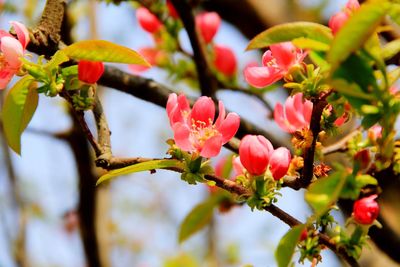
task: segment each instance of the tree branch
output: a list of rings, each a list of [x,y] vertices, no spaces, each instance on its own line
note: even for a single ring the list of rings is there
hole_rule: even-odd
[[[198,34],[196,27],[195,19],[190,4],[185,0],[171,0],[171,1],[179,15],[188,34],[194,54],[193,56],[196,66],[200,88],[203,95],[209,96],[215,99],[215,93],[217,89],[217,81],[211,70],[211,69],[203,43]]]

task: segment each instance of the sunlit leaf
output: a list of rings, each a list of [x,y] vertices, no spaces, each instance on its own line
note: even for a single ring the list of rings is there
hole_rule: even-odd
[[[5,100],[2,112],[2,117],[5,136],[8,144],[17,154],[21,154],[21,135],[29,123],[38,105],[38,95],[33,77],[29,76],[25,76],[18,81],[8,93]]]
[[[275,257],[278,264],[278,267],[285,267],[289,266],[297,244],[300,238],[302,232],[305,228],[305,226],[303,225],[297,225],[289,230],[281,239],[275,252]]]
[[[303,49],[309,49],[315,51],[328,51],[329,49],[329,45],[325,43],[307,38],[301,37],[293,40],[292,41],[293,44],[297,47]]]
[[[61,64],[68,61],[69,59],[67,55],[61,50],[59,50],[52,56],[51,60],[50,60],[46,63],[44,67],[47,69],[53,69],[57,67]]]
[[[332,39],[332,35],[331,30],[327,27],[317,23],[309,22],[294,22],[282,24],[272,27],[261,33],[251,40],[246,50],[261,48],[269,46],[272,44],[289,41],[299,38],[305,38],[319,42],[329,44]]]
[[[87,40],[77,42],[61,50],[69,57],[76,60],[84,60],[97,61],[110,62],[132,64],[142,65],[147,66],[151,66],[140,54],[133,50],[123,46],[121,46],[111,42],[103,40]]]
[[[176,167],[182,167],[182,163],[180,161],[171,159],[165,159],[161,160],[155,160],[143,162],[128,166],[123,168],[112,170],[107,173],[99,178],[96,183],[96,185],[97,185],[114,177],[130,174],[132,173],[146,171],[158,169],[162,169]]]
[[[339,170],[327,177],[321,178],[311,184],[305,194],[305,200],[309,203],[316,213],[317,215],[321,215],[327,211],[331,205],[333,205],[337,200],[344,185],[346,180],[346,176],[344,172]]]
[[[337,33],[332,43],[331,48],[328,52],[327,57],[329,64],[330,62],[333,70],[335,70],[340,64],[342,62],[348,58],[351,53],[357,50],[364,45],[364,44],[374,32],[379,25],[385,14],[386,8],[387,8],[386,1],[382,3],[376,2],[363,4],[360,9],[355,12]]]
[[[191,212],[187,215],[181,224],[179,232],[179,236],[178,239],[180,243],[181,243],[187,239],[195,233],[204,228],[210,221],[212,217],[214,207],[219,204],[222,199],[224,199],[223,195],[216,194],[212,196],[202,203],[199,204],[193,208]]]
[[[382,57],[386,60],[391,58],[400,52],[400,39],[396,39],[396,40],[390,42],[385,45],[382,49]]]

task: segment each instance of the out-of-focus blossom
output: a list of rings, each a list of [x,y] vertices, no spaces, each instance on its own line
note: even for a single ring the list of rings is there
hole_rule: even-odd
[[[139,23],[142,28],[146,31],[153,34],[154,33],[158,32],[159,30],[162,26],[162,24],[155,15],[151,13],[148,9],[143,7],[139,7],[136,12],[136,15]]]
[[[382,137],[382,126],[381,126],[377,124],[368,129],[368,138],[373,141],[375,141],[380,138]]]
[[[360,8],[359,2],[356,0],[349,0],[343,10],[333,15],[330,19],[328,24],[331,29],[333,34],[335,35],[342,27],[349,18],[353,12]]]
[[[214,48],[214,64],[217,70],[227,76],[231,76],[235,75],[236,71],[237,63],[236,57],[234,53],[231,48],[228,47],[223,45],[215,45]]]
[[[291,156],[290,152],[287,148],[281,147],[279,147],[271,153],[269,161],[270,169],[272,175],[275,180],[278,180],[284,176],[285,176],[289,168],[291,161]]]
[[[377,196],[376,194],[355,201],[353,208],[353,216],[355,220],[357,223],[365,225],[372,224],[379,214],[379,206],[377,202],[374,200],[378,197]]]
[[[240,161],[240,157],[234,156],[232,157],[224,157],[219,160],[215,166],[215,175],[222,178],[234,180],[237,176],[243,174],[244,167],[243,166]],[[229,174],[225,174],[224,171],[226,167],[227,164],[232,164],[232,170]],[[232,177],[225,177],[230,175],[232,173]],[[231,160],[231,163],[228,163],[228,159]]]
[[[217,12],[205,12],[204,13],[198,14],[196,17],[196,25],[205,43],[207,44],[211,42],[218,31],[219,28],[221,23],[221,19]]]
[[[5,89],[8,84],[14,75],[18,73],[22,65],[21,57],[23,57],[24,53],[26,47],[29,42],[29,35],[28,31],[24,25],[20,23],[15,21],[11,21],[10,23],[14,29],[17,35],[17,39],[4,30],[0,30],[0,89]]]
[[[269,85],[283,78],[289,71],[292,66],[299,64],[303,61],[307,53],[297,48],[290,42],[282,42],[284,43],[275,44],[270,46],[270,50],[267,50],[264,54],[262,58],[262,66],[256,66],[252,64],[247,66],[244,71],[244,75],[247,82],[251,85],[255,87],[261,88]]]
[[[153,66],[157,66],[163,59],[165,55],[164,52],[154,47],[145,47],[138,49],[138,53],[142,55],[146,60],[148,62]],[[129,65],[129,69],[135,73],[139,73],[147,70],[152,67],[150,67],[141,65],[135,65],[131,64],[133,65]]]
[[[175,8],[171,2],[170,0],[167,0],[166,4],[170,15],[175,19],[179,18],[179,16]]]
[[[177,146],[185,151],[198,153],[202,156],[208,158],[218,155],[223,144],[227,143],[236,133],[239,127],[240,119],[236,113],[229,113],[227,117],[223,103],[219,100],[219,115],[214,123],[215,111],[214,103],[210,97],[201,96],[196,102],[191,110],[188,101],[184,95],[177,95],[174,93],[169,96],[166,108],[170,123],[174,133],[174,139]]]
[[[78,79],[83,82],[93,84],[97,82],[100,78],[104,71],[104,65],[102,62],[96,61],[88,61],[82,60],[78,62]]]
[[[313,105],[311,101],[307,100],[303,101],[303,93],[298,93],[294,95],[289,97],[288,97],[285,103],[285,108],[279,103],[276,104],[274,111],[274,117],[275,121],[279,126],[283,130],[290,133],[294,133],[295,131],[300,130],[304,128],[309,128],[311,117]]]

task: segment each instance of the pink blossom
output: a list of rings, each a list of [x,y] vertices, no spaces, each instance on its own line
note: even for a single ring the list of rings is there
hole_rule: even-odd
[[[28,31],[24,25],[20,23],[15,21],[11,21],[10,23],[13,27],[17,35],[17,39],[8,33],[4,31],[0,31],[0,49],[1,53],[0,60],[0,89],[4,89],[8,84],[14,75],[17,74],[22,65],[21,57],[24,55],[24,51],[26,47],[29,42],[29,35]]]
[[[166,108],[170,123],[174,133],[174,139],[177,146],[185,151],[198,153],[202,156],[208,158],[218,155],[223,144],[227,143],[236,133],[239,127],[240,119],[236,113],[229,113],[227,117],[223,103],[219,100],[219,115],[214,123],[215,111],[214,103],[210,97],[201,96],[196,102],[191,110],[188,101],[184,95],[177,95],[174,93],[169,96]]]
[[[300,64],[303,60],[307,54],[300,49],[296,48],[291,42],[282,42],[284,43],[275,44],[270,46],[270,50],[267,50],[264,54],[262,58],[262,65],[264,65],[260,67],[252,64],[247,66],[244,71],[245,78],[248,83],[255,87],[261,88],[269,85],[283,78],[288,72],[293,65]]]
[[[333,15],[330,19],[328,24],[331,29],[333,34],[335,35],[342,27],[349,18],[353,12],[360,8],[360,4],[359,4],[358,0],[349,0],[343,10]]]
[[[269,161],[270,154],[273,150],[273,147],[269,140],[263,136],[259,135],[246,135],[241,141],[239,148],[239,152],[240,160],[242,164],[249,173],[253,175],[260,175],[264,173],[267,168]]]
[[[292,133],[298,130],[305,128],[309,128],[310,123],[311,119],[311,115],[313,106],[312,102],[308,100],[303,101],[303,93],[298,93],[294,95],[289,97],[288,97],[285,103],[285,108],[279,103],[276,104],[274,111],[274,117],[275,121],[279,126],[282,129],[287,132]]]
[[[153,34],[157,32],[162,26],[162,24],[155,15],[151,13],[148,9],[143,7],[139,7],[136,12],[136,15],[139,23],[142,28],[146,31]]]
[[[231,161],[233,172],[233,176],[229,179],[235,179],[235,178],[243,173],[244,168],[240,161],[240,158],[236,156],[232,156],[234,157],[224,157],[219,160],[215,166],[215,175],[222,178],[229,178],[229,177],[225,177],[224,170],[225,167],[228,163],[228,159],[232,160]],[[228,176],[231,174],[229,172]]]
[[[214,64],[217,70],[227,76],[231,76],[235,75],[236,71],[237,61],[235,55],[232,50],[228,47],[223,45],[215,45],[214,48]]]
[[[196,17],[196,25],[203,39],[206,44],[210,43],[218,31],[219,28],[221,23],[221,19],[217,12],[205,12],[204,13],[198,14]]]
[[[274,180],[278,180],[284,176],[285,176],[289,168],[289,167],[291,160],[291,156],[290,152],[287,148],[281,147],[279,147],[270,154],[269,164],[270,166],[270,170],[274,179]]]
[[[268,139],[263,136],[259,135],[246,135],[241,141],[239,148],[240,161],[242,164],[242,171],[244,167],[251,175],[262,175],[269,168],[274,179],[278,180],[283,177],[287,173],[291,160],[291,156],[290,151],[286,148],[280,147],[274,150],[272,145]]]
[[[382,137],[382,126],[375,124],[375,125],[369,128],[368,131],[368,136],[372,141],[376,141],[378,139]]]
[[[376,194],[355,201],[353,208],[353,216],[356,222],[360,224],[369,225],[367,224],[372,224],[379,214],[379,207],[378,203],[374,200],[377,198]]]

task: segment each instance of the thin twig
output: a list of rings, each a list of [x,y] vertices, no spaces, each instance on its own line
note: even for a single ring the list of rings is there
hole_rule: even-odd
[[[346,152],[347,150],[347,142],[354,137],[360,133],[360,131],[358,130],[354,130],[345,136],[341,139],[336,142],[335,143],[325,147],[322,150],[322,154],[326,156],[327,155],[332,154],[338,152]]]

